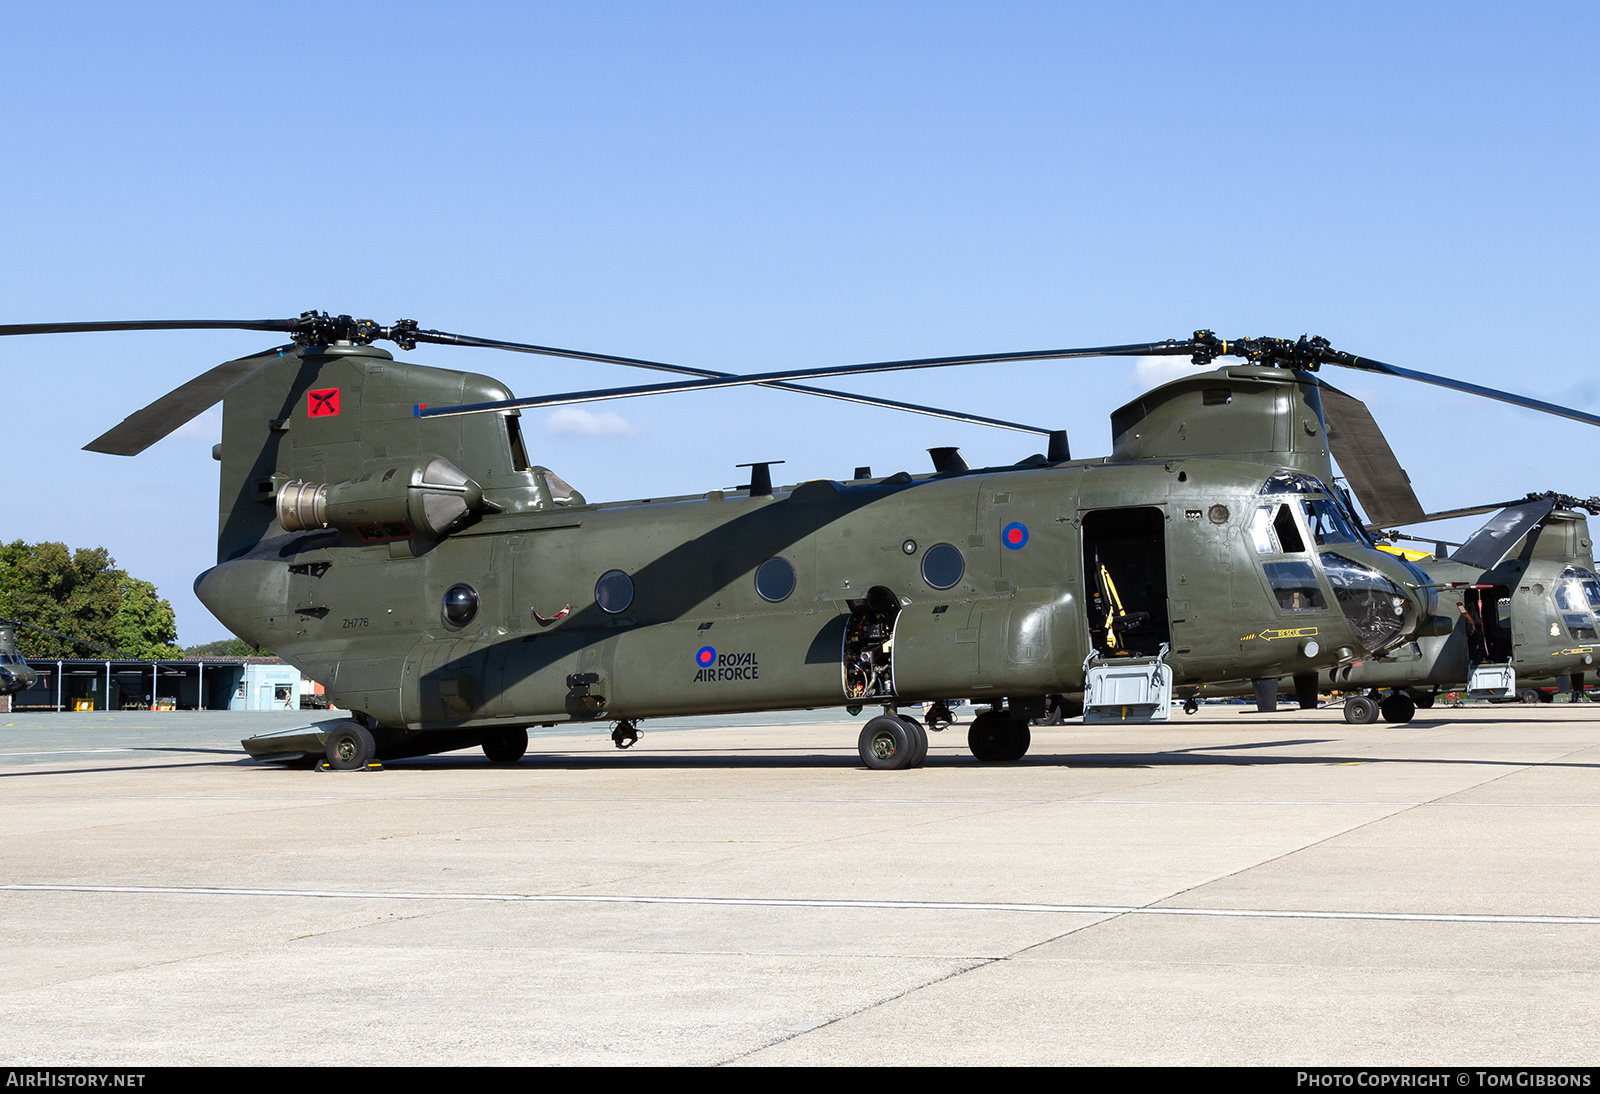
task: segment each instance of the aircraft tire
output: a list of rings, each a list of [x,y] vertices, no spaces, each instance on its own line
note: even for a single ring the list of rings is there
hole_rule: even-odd
[[[1008,728],[1012,722],[998,712],[991,711],[976,715],[969,728],[968,737],[969,750],[975,758],[985,763],[1006,760],[1010,734]]]
[[[514,763],[520,760],[526,753],[529,741],[526,729],[509,729],[493,731],[485,737],[482,747],[487,758],[493,763],[502,764]]]
[[[1005,761],[1018,761],[1027,753],[1031,745],[1031,730],[1027,721],[1013,720],[1010,724],[1010,731],[1005,753],[1001,758]]]
[[[868,768],[876,770],[901,770],[911,766],[915,751],[909,728],[896,716],[880,715],[873,718],[864,726],[858,739],[858,750],[862,760]]]
[[[1527,705],[1536,704],[1539,700],[1539,693],[1533,689],[1526,689],[1520,692],[1519,697],[1520,702]]]
[[[329,767],[335,770],[363,770],[375,757],[376,747],[374,737],[365,727],[354,721],[346,720],[337,723],[328,735],[325,753]]]
[[[1380,710],[1384,721],[1391,723],[1407,723],[1412,720],[1415,714],[1416,705],[1410,697],[1404,694],[1396,694],[1384,699],[1380,704]]]
[[[1347,699],[1344,708],[1344,716],[1347,723],[1357,725],[1366,725],[1375,723],[1380,717],[1380,708],[1378,702],[1370,696],[1360,695]]]
[[[1435,695],[1430,692],[1413,691],[1410,694],[1416,705],[1417,709],[1422,710],[1427,710],[1433,707],[1435,700]]]
[[[907,767],[921,767],[926,758],[929,745],[929,740],[926,729],[915,719],[904,715],[899,715],[899,720],[906,725],[911,738],[913,749],[913,757]]]

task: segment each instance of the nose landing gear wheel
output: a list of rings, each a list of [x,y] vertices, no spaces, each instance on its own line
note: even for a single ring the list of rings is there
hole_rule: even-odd
[[[886,714],[874,717],[864,726],[858,739],[858,750],[864,765],[875,770],[901,770],[913,766],[917,748],[910,727],[899,717]]]
[[[913,751],[913,757],[908,767],[920,767],[925,761],[929,745],[929,739],[923,726],[913,718],[902,715],[898,715],[899,720],[906,725],[911,740]]]
[[[1375,723],[1381,714],[1378,702],[1370,696],[1361,695],[1352,697],[1346,701],[1344,708],[1344,715],[1347,723],[1358,725],[1365,725]]]

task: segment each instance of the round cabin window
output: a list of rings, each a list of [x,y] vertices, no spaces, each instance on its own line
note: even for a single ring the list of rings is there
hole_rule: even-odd
[[[793,593],[797,583],[796,571],[786,559],[779,557],[774,557],[763,563],[758,569],[755,576],[755,584],[758,594],[766,601],[775,603],[783,601]]]
[[[623,612],[630,606],[634,597],[634,586],[630,577],[621,570],[610,570],[603,574],[597,582],[595,589],[595,601],[605,611],[612,614]]]
[[[921,569],[924,580],[935,589],[949,589],[958,583],[964,574],[964,557],[958,548],[948,543],[940,543],[929,548],[923,557]]]
[[[458,583],[449,588],[444,595],[442,602],[442,610],[445,621],[453,627],[466,627],[475,617],[478,609],[479,595],[470,584]]]

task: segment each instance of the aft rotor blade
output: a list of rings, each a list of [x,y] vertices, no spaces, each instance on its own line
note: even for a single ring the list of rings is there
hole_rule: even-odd
[[[1329,445],[1369,521],[1384,527],[1407,524],[1422,520],[1425,514],[1410,481],[1368,408],[1363,402],[1324,382],[1320,382]]]
[[[1486,570],[1491,569],[1502,561],[1511,548],[1536,524],[1550,513],[1556,506],[1555,499],[1539,498],[1508,507],[1488,522],[1468,539],[1465,545],[1451,555],[1451,560]]]
[[[266,363],[296,348],[292,343],[246,357],[222,363],[154,401],[85,446],[83,450],[125,456],[137,455],[219,402],[228,388]]]
[[[478,338],[431,330],[413,332],[417,342],[487,348],[642,368],[704,378],[729,378],[734,374],[656,361],[551,347]],[[870,406],[894,409],[957,421],[1043,435],[1051,433],[1048,427],[1032,426],[970,413],[926,406],[903,401],[844,392],[792,383],[770,382],[759,386],[840,400]]]
[[[1165,342],[1115,346],[900,360],[740,375],[723,375],[673,383],[609,388],[457,406],[424,409],[417,413],[422,417],[449,416],[629,398],[650,395],[760,385],[808,379],[1012,361],[1041,360],[1111,356],[1139,356],[1189,354],[1193,350],[1189,343]]]
[[[295,320],[271,319],[267,320],[152,320],[0,325],[0,336],[69,333],[167,330],[251,330],[274,332],[292,332]]]
[[[1509,506],[1522,504],[1523,499],[1516,501],[1508,501],[1486,505],[1462,508],[1434,513],[1428,513],[1417,519],[1405,523],[1412,524],[1417,524],[1434,522],[1464,517],[1475,516],[1498,511]]]

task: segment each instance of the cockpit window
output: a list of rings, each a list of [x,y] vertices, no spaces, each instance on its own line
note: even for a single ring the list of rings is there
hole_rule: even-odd
[[[1367,541],[1351,525],[1342,508],[1330,499],[1304,499],[1302,502],[1315,543],[1319,546],[1342,543],[1363,543]]]
[[[1249,532],[1254,548],[1258,554],[1268,554],[1275,553],[1276,547],[1271,534],[1272,519],[1275,506],[1262,506],[1257,509],[1251,521]]]
[[[1564,611],[1600,608],[1600,582],[1592,579],[1583,581],[1575,580],[1565,580],[1557,583],[1554,590],[1555,601],[1558,608]]]
[[[1264,568],[1280,608],[1292,611],[1327,609],[1326,601],[1316,579],[1314,570],[1310,562],[1279,562],[1264,564]]]
[[[1295,521],[1290,506],[1280,505],[1274,520],[1274,529],[1284,553],[1304,553],[1305,546],[1298,526]]]
[[[1286,469],[1281,469],[1273,474],[1259,491],[1260,495],[1279,494],[1330,494],[1328,487],[1315,477]]]
[[[1591,609],[1600,610],[1600,576],[1584,567],[1568,567],[1563,570],[1561,578],[1555,585],[1555,598],[1558,607],[1563,610],[1580,610],[1586,606]]]
[[[1290,509],[1286,504],[1259,506],[1252,519],[1249,532],[1253,546],[1258,554],[1287,553],[1303,553],[1306,549],[1302,535]]]

